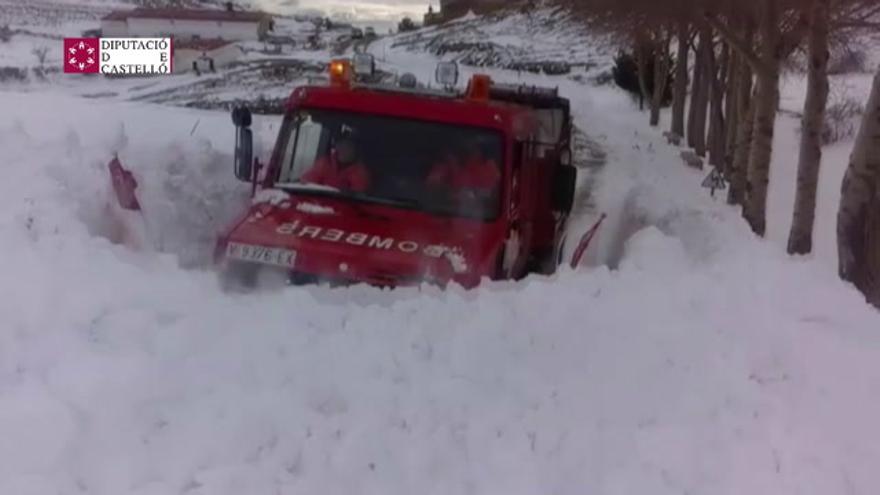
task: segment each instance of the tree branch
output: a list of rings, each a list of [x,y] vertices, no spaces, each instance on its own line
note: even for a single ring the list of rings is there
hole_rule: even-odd
[[[784,33],[780,41],[780,52],[785,59],[792,54],[796,48],[800,45],[809,29],[810,22],[807,14],[803,13],[798,16],[798,20],[792,28],[788,32]]]
[[[767,73],[771,71],[750,46],[727,26],[708,12],[704,14],[704,20],[711,26],[721,34],[727,44],[737,52],[752,68],[756,72]]]

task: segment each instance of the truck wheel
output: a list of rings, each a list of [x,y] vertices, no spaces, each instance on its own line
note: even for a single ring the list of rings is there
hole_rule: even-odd
[[[247,263],[230,263],[220,274],[221,287],[224,291],[233,292],[247,292],[256,288],[260,268],[258,265]]]
[[[533,253],[529,263],[529,273],[535,273],[543,275],[552,275],[555,273],[562,258],[561,249],[544,249],[537,252]]]

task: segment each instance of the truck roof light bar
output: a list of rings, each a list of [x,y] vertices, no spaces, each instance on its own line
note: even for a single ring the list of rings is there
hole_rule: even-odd
[[[467,89],[466,96],[469,100],[478,101],[488,101],[490,97],[490,93],[492,85],[492,81],[489,75],[482,74],[476,74],[472,76]]]
[[[524,85],[508,84],[493,84],[489,94],[492,99],[517,103],[526,104],[539,108],[569,108],[569,101],[559,96],[558,88],[541,87]]]
[[[329,66],[330,80],[332,86],[348,88],[350,85],[352,77],[352,70],[351,61],[344,59],[338,59],[331,61]]]
[[[542,87],[517,84],[495,84],[493,87],[493,92],[511,93],[526,96],[530,96],[548,98],[554,98],[558,97],[558,88]]]

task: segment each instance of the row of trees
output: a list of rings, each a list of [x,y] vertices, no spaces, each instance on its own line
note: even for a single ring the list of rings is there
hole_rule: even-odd
[[[880,1],[871,0],[559,0],[595,28],[616,34],[629,47],[637,63],[642,99],[650,104],[650,125],[659,126],[662,102],[670,72],[673,85],[670,132],[723,172],[729,183],[728,202],[742,207],[743,216],[757,235],[765,235],[767,197],[776,118],[779,106],[779,85],[784,63],[799,49],[806,53],[808,76],[807,96],[804,104],[799,154],[796,201],[787,250],[794,255],[811,252],[818,182],[822,153],[822,136],[829,95],[829,53],[834,43],[844,43],[860,30],[880,28]],[[845,279],[855,282],[880,305],[880,272],[870,275],[871,255],[880,265],[880,219],[880,198],[880,137],[880,112],[876,98],[869,103],[862,132],[844,186],[839,218],[840,272]]]

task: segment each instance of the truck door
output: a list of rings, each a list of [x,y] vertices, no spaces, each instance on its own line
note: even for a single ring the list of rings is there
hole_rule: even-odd
[[[526,166],[529,145],[522,141],[515,141],[512,146],[511,155],[510,181],[509,210],[509,225],[507,241],[505,246],[504,267],[505,276],[512,278],[518,278],[525,275],[533,242],[534,218],[532,203],[533,199],[531,194],[532,186],[531,167]]]

